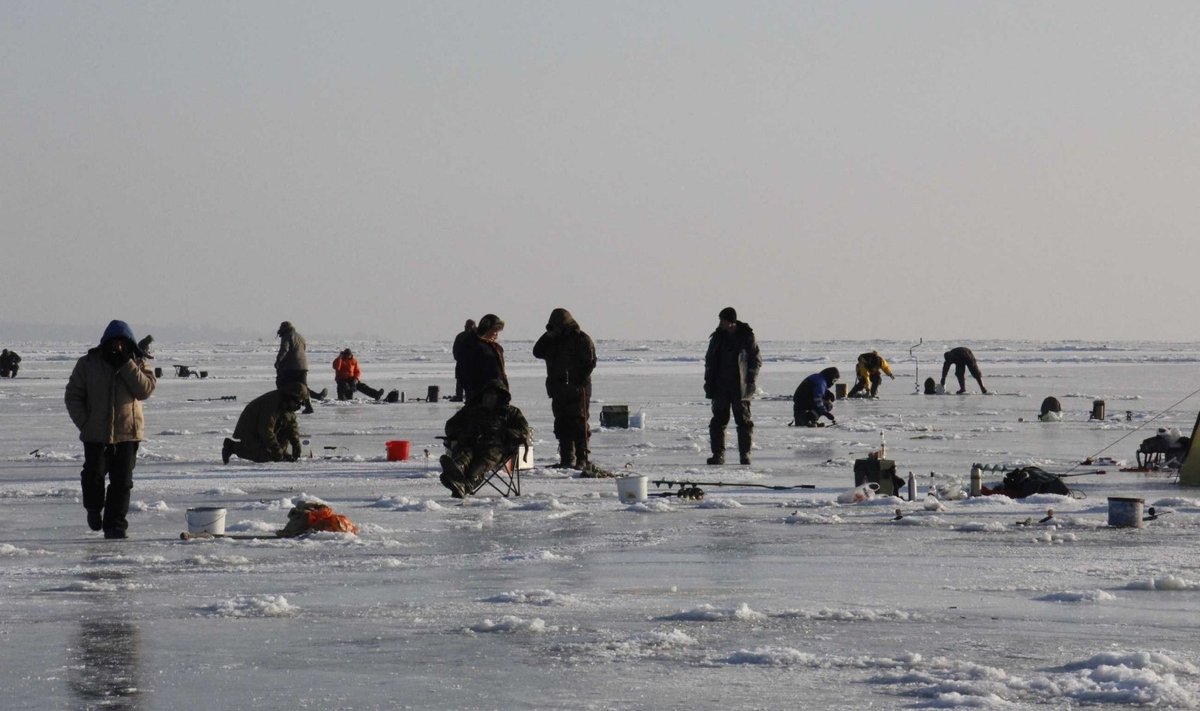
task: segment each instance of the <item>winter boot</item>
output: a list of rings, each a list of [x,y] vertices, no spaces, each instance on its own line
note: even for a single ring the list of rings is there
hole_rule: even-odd
[[[572,469],[576,467],[576,460],[574,444],[568,441],[559,441],[560,462],[550,468]]]
[[[589,463],[589,454],[586,441],[578,441],[574,443],[576,469],[584,469]]]
[[[751,464],[750,456],[750,452],[752,444],[751,432],[749,428],[738,428],[737,432],[740,457],[740,464],[747,465]]]
[[[710,440],[713,456],[707,459],[707,464],[712,465],[722,465],[725,461],[724,457],[725,445],[725,433],[723,428],[718,428],[710,427]]]

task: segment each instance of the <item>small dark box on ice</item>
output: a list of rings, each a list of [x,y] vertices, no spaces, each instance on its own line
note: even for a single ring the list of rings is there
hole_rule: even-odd
[[[602,427],[615,428],[629,428],[629,408],[625,405],[606,405],[601,407],[600,422]]]

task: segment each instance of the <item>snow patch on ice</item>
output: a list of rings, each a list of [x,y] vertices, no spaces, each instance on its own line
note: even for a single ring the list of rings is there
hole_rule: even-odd
[[[638,513],[667,513],[677,511],[664,499],[654,499],[631,504],[626,507],[626,510]]]
[[[556,593],[550,590],[535,590],[529,591],[516,590],[482,599],[482,602],[501,604],[523,604],[547,607],[569,605],[574,603],[578,600],[573,596],[568,594]]]
[[[1092,603],[1107,602],[1119,599],[1114,594],[1101,590],[1093,590],[1089,591],[1066,591],[1044,595],[1035,599],[1040,601],[1051,602],[1084,603]]]
[[[199,495],[204,496],[211,496],[215,497],[222,496],[243,496],[247,494],[245,490],[235,487],[219,487],[199,492]]]
[[[790,610],[770,615],[774,618],[845,622],[905,621],[921,620],[921,616],[902,610],[880,610],[868,608],[847,608],[843,609],[824,608],[817,610]]]
[[[544,550],[536,550],[523,553],[502,556],[501,560],[518,562],[523,561],[566,561],[573,560],[573,556],[558,554],[551,551],[542,549]]]
[[[570,509],[561,503],[558,499],[553,497],[545,500],[525,502],[516,506],[514,510],[523,511],[565,511]]]
[[[810,513],[803,513],[798,510],[784,518],[784,522],[788,524],[836,524],[843,523],[845,520],[836,514]]]
[[[708,604],[704,604],[699,607],[655,618],[658,621],[699,621],[703,622],[732,621],[757,621],[766,619],[766,615],[751,609],[745,602],[735,608],[718,608]]]
[[[232,618],[255,618],[286,617],[295,616],[300,612],[299,608],[289,603],[283,595],[248,595],[236,597],[202,608],[203,615]]]
[[[1160,577],[1152,577],[1146,581],[1132,581],[1126,584],[1125,588],[1131,590],[1162,591],[1187,591],[1200,590],[1200,581],[1189,580],[1168,574]]]
[[[369,505],[373,508],[380,508],[403,512],[419,512],[442,511],[446,508],[432,499],[423,500],[419,498],[401,497],[382,497]]]
[[[233,568],[247,566],[251,565],[251,560],[243,556],[233,555],[197,555],[185,559],[181,562],[185,565],[200,567],[227,568]]]
[[[1008,526],[1000,522],[995,521],[987,522],[973,522],[975,521],[956,526],[957,530],[968,532],[1003,532],[1008,530]]]
[[[74,496],[78,494],[78,489],[54,488],[42,490],[35,490],[21,489],[0,491],[0,499],[23,499],[28,498],[32,499],[43,498],[65,498]]]
[[[772,646],[746,650],[741,650],[732,654],[720,661],[727,664],[734,665],[794,666],[807,666],[814,667],[826,665],[827,661],[822,658],[810,653],[800,651],[790,647],[777,647]]]
[[[706,499],[704,500],[696,507],[702,509],[734,509],[743,508],[743,504],[734,499],[725,497]]]
[[[555,630],[555,627],[549,626],[540,618],[526,619],[510,615],[504,615],[497,620],[485,619],[480,623],[470,626],[469,631],[477,633],[526,633],[539,634]]]
[[[161,500],[153,503],[148,503],[138,500],[130,503],[129,508],[130,511],[145,512],[167,512],[171,510],[167,503]]]

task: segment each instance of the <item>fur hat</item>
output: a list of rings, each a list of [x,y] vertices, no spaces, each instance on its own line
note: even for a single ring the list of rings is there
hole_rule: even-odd
[[[276,334],[281,336],[288,332],[294,331],[294,326],[288,321],[282,321]]]
[[[840,371],[835,367],[829,367],[821,370],[821,375],[825,377],[826,381],[832,383],[832,382],[840,379]]]
[[[476,329],[476,333],[481,336],[484,336],[497,327],[502,330],[504,327],[504,321],[494,314],[488,314],[482,316]]]
[[[737,320],[737,315],[736,310],[732,307],[724,307],[719,313],[719,319],[723,321],[736,322]]]

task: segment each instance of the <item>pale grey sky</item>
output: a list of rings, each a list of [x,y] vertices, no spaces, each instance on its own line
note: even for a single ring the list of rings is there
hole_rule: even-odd
[[[514,338],[535,338],[553,307],[564,306],[597,338],[704,338],[724,305],[734,305],[763,338],[973,338],[1194,339],[1200,218],[1200,2],[1183,2],[326,2],[8,2],[0,28],[0,199],[2,320],[53,323],[211,324],[259,330],[268,339],[283,318],[307,332],[368,333],[403,342],[451,338],[465,318],[498,312]]]

